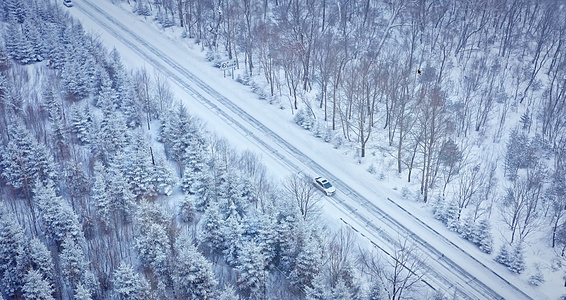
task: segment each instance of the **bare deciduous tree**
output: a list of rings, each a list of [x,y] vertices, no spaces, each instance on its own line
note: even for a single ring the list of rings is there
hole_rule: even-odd
[[[412,242],[407,239],[399,240],[395,248],[390,257],[383,257],[376,252],[360,251],[359,261],[363,272],[369,276],[372,281],[377,280],[381,282],[389,300],[396,300],[405,299],[406,295],[418,285],[424,275],[424,266],[426,263]]]
[[[289,176],[286,180],[284,184],[285,189],[295,201],[300,213],[304,220],[306,220],[317,216],[320,212],[317,204],[321,199],[321,194],[318,192],[311,179],[304,174],[296,173]]]
[[[546,170],[542,164],[538,163],[535,167],[527,170],[527,175],[518,177],[514,182],[512,187],[508,188],[501,212],[504,222],[508,225],[511,232],[511,243],[517,238],[522,241],[531,233],[536,230],[539,220],[539,203],[543,194],[543,185],[546,175]]]

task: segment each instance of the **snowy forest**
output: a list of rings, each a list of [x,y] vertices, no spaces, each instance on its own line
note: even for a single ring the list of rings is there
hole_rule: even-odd
[[[420,264],[408,241],[400,241],[392,262],[358,244],[351,230],[326,227],[319,204],[322,198],[309,179],[297,173],[278,183],[256,153],[237,151],[176,99],[165,76],[142,69],[126,69],[117,50],[107,48],[70,16],[57,0],[0,0],[2,40],[0,47],[0,289],[4,299],[402,299],[413,298],[447,299],[443,290],[431,295],[421,295]],[[234,58],[245,75],[236,80],[252,88],[262,100],[288,109],[297,125],[338,148],[352,148],[360,162],[381,156],[386,157],[367,167],[370,175],[395,173],[416,189],[404,188],[402,194],[431,208],[434,217],[517,274],[525,273],[524,245],[543,235],[544,247],[555,249],[553,265],[564,263],[566,247],[566,5],[558,0],[455,1],[311,0],[129,0],[113,2],[130,6],[134,13],[165,28],[178,27],[203,50],[212,66]],[[530,270],[529,284],[538,285],[545,281],[542,270]],[[493,224],[502,225],[503,243],[494,235]]]

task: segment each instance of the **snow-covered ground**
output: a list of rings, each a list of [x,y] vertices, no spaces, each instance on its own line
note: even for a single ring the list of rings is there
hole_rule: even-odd
[[[148,51],[138,40],[121,37],[101,26],[101,22],[111,23],[98,15],[82,0],[75,0],[75,6],[68,11],[83,24],[86,30],[98,35],[109,48],[115,47],[121,55],[124,63],[132,68],[147,68],[149,73],[159,72],[184,78],[183,73],[164,62],[168,60],[189,71],[222,96],[228,99],[271,131],[267,133],[251,123],[237,111],[232,111],[201,88],[189,82],[194,92],[171,78],[171,85],[177,98],[183,101],[191,113],[205,120],[210,131],[224,137],[239,150],[248,149],[261,155],[269,173],[277,179],[282,179],[291,173],[299,171],[312,175],[320,173],[345,185],[337,184],[338,193],[336,197],[324,202],[326,215],[330,223],[343,224],[342,220],[355,227],[360,233],[386,248],[387,239],[377,235],[360,217],[370,221],[374,227],[380,228],[390,237],[402,236],[405,232],[394,228],[381,216],[377,215],[369,208],[377,207],[425,241],[435,250],[426,252],[428,263],[436,270],[445,270],[445,276],[450,277],[455,275],[446,271],[451,266],[441,261],[441,257],[453,262],[508,300],[526,298],[503,281],[506,280],[534,299],[555,299],[564,291],[558,290],[560,274],[548,279],[546,284],[536,289],[529,286],[523,278],[511,273],[503,266],[493,261],[492,256],[483,253],[474,245],[464,240],[432,218],[430,212],[423,208],[423,204],[404,199],[400,191],[405,187],[412,188],[402,177],[387,176],[381,181],[367,172],[367,166],[356,164],[355,159],[341,153],[330,144],[317,139],[294,123],[290,112],[261,100],[246,87],[223,75],[222,71],[207,63],[199,45],[195,45],[189,40],[180,38],[180,33],[170,28],[162,31],[152,24],[150,19],[144,20],[125,9],[121,9],[107,0],[89,1],[114,19],[127,26],[129,30],[167,56],[161,58],[158,53]],[[305,160],[270,136],[272,132],[313,161]],[[450,278],[462,286],[457,289],[471,290],[468,284],[473,278]],[[158,66],[132,48],[133,43],[160,62]],[[364,199],[357,199],[347,192],[350,187]],[[341,202],[350,207],[353,211],[347,212]],[[474,294],[473,298],[488,298],[484,295]],[[432,284],[443,284],[430,278]],[[118,31],[118,26],[109,25]],[[206,103],[215,103],[216,108]],[[436,256],[438,252],[444,256]]]

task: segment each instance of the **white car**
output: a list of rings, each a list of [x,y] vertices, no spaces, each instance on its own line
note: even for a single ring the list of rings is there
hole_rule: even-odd
[[[68,7],[72,7],[73,6],[72,1],[73,0],[63,0],[63,4]]]
[[[336,190],[334,186],[326,179],[320,176],[319,177],[315,177],[313,181],[315,186],[324,192],[327,196],[331,196],[334,195]]]

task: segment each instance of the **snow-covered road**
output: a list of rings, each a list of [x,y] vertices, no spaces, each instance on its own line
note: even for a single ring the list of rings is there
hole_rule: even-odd
[[[307,174],[320,174],[327,177],[337,186],[338,194],[328,200],[336,214],[332,218],[341,219],[386,252],[391,254],[399,237],[407,237],[414,241],[426,261],[424,281],[434,288],[438,288],[451,294],[455,292],[470,299],[541,299],[532,288],[525,286],[504,268],[486,259],[479,251],[460,239],[449,239],[393,201],[397,195],[375,183],[375,179],[361,177],[354,169],[348,167],[351,163],[329,145],[322,143],[313,143],[313,137],[273,111],[273,107],[256,100],[256,96],[231,80],[222,78],[222,74],[199,59],[187,55],[186,50],[167,38],[157,30],[128,13],[114,6],[108,1],[96,1],[76,0],[74,8],[70,9],[71,14],[82,22],[87,30],[99,35],[107,47],[116,47],[126,63],[132,67],[145,66],[161,72],[170,79],[179,98],[183,99],[190,111],[194,111],[209,123],[223,122],[219,127],[228,140],[264,154],[263,159],[272,171],[283,176],[292,172],[300,171]]]

